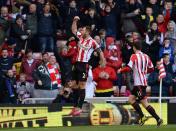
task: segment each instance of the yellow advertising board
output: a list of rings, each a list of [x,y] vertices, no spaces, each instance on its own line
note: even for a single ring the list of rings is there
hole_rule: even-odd
[[[133,124],[137,124],[139,116],[138,115],[132,107],[133,106],[127,105],[123,105],[107,103],[98,104],[94,103],[92,104],[88,104],[86,111],[79,116],[70,116],[69,114],[71,111],[73,107],[71,106],[64,106],[62,107],[50,105],[46,105],[42,106],[38,105],[27,106],[29,105],[21,106],[14,106],[0,107],[0,128],[5,128],[26,127],[49,127],[66,126],[87,125],[114,125],[129,124],[127,125]],[[167,124],[167,104],[165,103],[163,104],[162,105],[162,117],[164,121],[164,124]],[[157,103],[153,103],[155,104],[151,104],[156,110],[157,114],[159,114],[159,104]],[[145,123],[151,125],[156,124],[156,121],[152,118]],[[149,115],[147,111],[143,108],[142,109],[146,115]]]

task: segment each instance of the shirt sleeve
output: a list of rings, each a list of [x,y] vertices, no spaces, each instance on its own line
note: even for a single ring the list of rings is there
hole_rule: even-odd
[[[128,64],[128,66],[132,69],[133,68],[136,57],[136,55],[134,53],[130,58],[130,60]]]

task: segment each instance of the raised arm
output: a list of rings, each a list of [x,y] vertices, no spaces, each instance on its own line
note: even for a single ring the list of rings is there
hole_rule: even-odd
[[[77,31],[77,22],[81,19],[77,16],[75,16],[73,20],[73,22],[71,28],[73,34],[76,35]]]

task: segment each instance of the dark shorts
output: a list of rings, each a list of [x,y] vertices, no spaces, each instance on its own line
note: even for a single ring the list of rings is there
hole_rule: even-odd
[[[146,95],[146,86],[134,86],[133,90],[131,92],[132,95],[136,96],[138,101],[143,100],[141,99],[145,99]]]
[[[73,67],[72,69],[73,73],[72,72],[73,78],[73,80],[80,81],[87,81],[88,73],[88,63],[81,62],[77,62]]]

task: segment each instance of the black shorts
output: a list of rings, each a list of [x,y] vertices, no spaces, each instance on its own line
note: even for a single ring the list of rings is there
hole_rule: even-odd
[[[145,99],[146,95],[146,86],[134,86],[133,90],[131,92],[132,95],[136,96],[138,101],[143,100],[141,99]]]
[[[81,62],[77,62],[73,67],[72,72],[73,70],[72,76],[73,74],[73,80],[80,81],[87,81],[88,73],[88,63]]]

